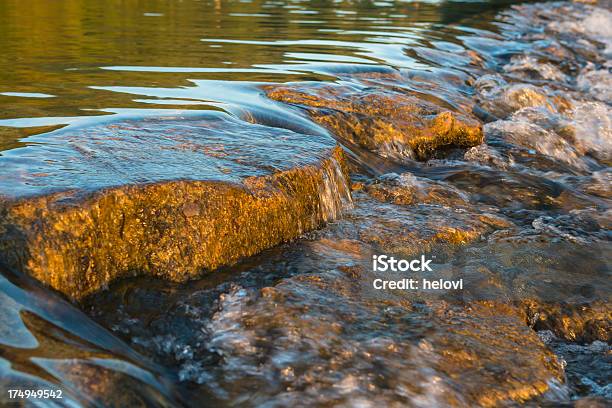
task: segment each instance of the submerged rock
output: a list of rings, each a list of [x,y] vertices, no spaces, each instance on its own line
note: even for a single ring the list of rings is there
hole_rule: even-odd
[[[513,121],[499,120],[485,125],[485,133],[488,140],[500,140],[545,155],[566,163],[579,169],[583,169],[587,166],[581,161],[581,157],[570,143],[555,133],[547,130],[535,124],[525,121]]]
[[[575,401],[573,407],[590,407],[594,408],[609,406],[609,401],[612,397],[612,386],[609,382],[610,365],[612,364],[612,350],[609,344],[601,341],[595,341],[584,344],[578,344],[565,341],[557,337],[549,330],[538,331],[538,335],[544,343],[556,353],[566,366],[565,372],[570,395]],[[592,397],[583,397],[590,394]]]
[[[612,325],[610,275],[610,245],[605,227],[598,226],[594,220],[563,226],[563,220],[550,219],[550,228],[541,228],[539,220],[534,221],[534,230],[500,230],[490,235],[485,243],[468,249],[450,263],[465,280],[466,290],[463,295],[468,299],[505,301],[516,305],[523,311],[525,323],[539,330],[550,330],[561,339],[581,342],[610,341],[610,329]],[[569,220],[579,217],[575,214]]]
[[[473,147],[467,150],[464,155],[464,159],[470,162],[474,162],[486,166],[490,166],[506,170],[513,165],[513,159],[510,157],[506,158],[502,156],[502,154],[487,144],[483,143],[483,144]]]
[[[467,195],[454,187],[445,183],[435,182],[426,178],[417,177],[409,173],[397,174],[394,173],[381,176],[379,179],[366,186],[366,190],[369,195],[382,202],[391,202],[398,205],[421,204],[439,204],[448,206],[461,205],[466,205],[468,200]]]
[[[495,406],[508,401],[522,402],[543,393],[562,378],[562,365],[524,322],[517,308],[491,302],[451,303],[437,298],[423,299],[415,294],[388,292],[383,295],[372,289],[371,282],[375,277],[351,246],[331,244],[329,240],[316,238],[309,242],[295,242],[282,253],[284,266],[273,272],[276,276],[262,280],[260,270],[279,263],[279,256],[268,255],[239,275],[233,274],[234,283],[201,287],[196,290],[178,288],[171,293],[128,290],[129,298],[109,292],[102,294],[96,303],[101,309],[116,310],[117,300],[137,314],[134,303],[163,302],[165,312],[152,308],[148,324],[141,320],[110,313],[99,314],[106,324],[125,328],[123,335],[145,348],[154,358],[178,364],[181,380],[189,383],[200,393],[212,393],[221,401],[248,401],[254,405],[355,405],[361,401],[389,406]]]
[[[602,102],[609,102],[612,98],[612,75],[608,69],[596,69],[593,63],[589,63],[580,73],[580,74],[576,79],[577,86],[580,91],[587,93],[594,98]]]
[[[612,341],[612,309],[609,301],[600,301],[568,304],[564,302],[547,303],[529,299],[522,302],[528,320],[536,330],[550,330],[558,336],[568,341],[583,343],[597,341],[608,342]]]
[[[408,259],[425,253],[434,254],[441,260],[451,256],[463,246],[476,242],[496,230],[512,227],[513,223],[501,215],[471,207],[464,201],[462,195],[451,187],[443,184],[424,184],[421,191],[415,191],[404,182],[404,186],[383,180],[367,187],[365,192],[354,192],[355,208],[343,219],[334,224],[334,228],[329,232],[332,240],[346,239],[367,244],[375,254],[386,254],[398,256]],[[402,178],[411,180],[405,173]]]
[[[607,168],[597,172],[593,172],[590,176],[580,181],[579,188],[586,193],[601,197],[603,198],[612,199],[612,168]]]
[[[552,64],[547,62],[540,62],[532,56],[526,55],[512,56],[510,63],[503,67],[504,70],[512,75],[522,79],[537,79],[550,80],[562,82],[567,81],[567,77],[559,68]]]
[[[565,108],[564,100],[557,98],[548,94],[544,89],[538,88],[532,85],[520,83],[509,84],[499,75],[486,75],[478,79],[474,85],[476,92],[476,96],[480,106],[487,112],[495,117],[502,119],[523,108],[532,107],[542,107],[552,112]]]
[[[146,120],[121,124],[106,124],[54,134],[47,144],[28,147],[2,158],[0,213],[0,259],[12,268],[25,272],[72,298],[78,299],[104,287],[116,278],[141,274],[148,274],[176,281],[182,281],[295,237],[336,217],[350,198],[343,152],[332,140],[312,141],[314,137],[223,118],[197,121]],[[31,184],[37,170],[45,171],[40,185]],[[136,148],[124,172],[122,158]]]
[[[268,86],[264,88],[269,98],[306,109],[313,119],[330,130],[338,138],[376,152],[384,157],[403,158],[413,158],[423,161],[452,147],[468,148],[482,143],[483,137],[481,125],[476,119],[446,109],[436,104],[409,94],[396,92],[380,87],[361,89],[357,87],[313,84],[298,85]]]
[[[473,384],[465,395],[470,399],[466,405],[493,407],[509,401],[524,402],[549,390],[552,383],[562,381],[562,366],[558,359],[536,339],[537,335],[530,331],[528,327],[522,326],[516,309],[503,304],[492,302],[476,302],[468,304],[463,312],[454,312],[450,309],[443,312],[448,321],[447,335],[442,336],[444,347],[439,346],[444,356],[438,363],[444,371],[453,378],[460,378],[461,383]],[[481,341],[484,347],[480,346]]]

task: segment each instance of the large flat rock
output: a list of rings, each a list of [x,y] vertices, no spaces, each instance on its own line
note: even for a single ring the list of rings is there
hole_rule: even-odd
[[[240,121],[218,111],[186,117],[162,116],[114,121],[104,120],[85,126],[73,126],[28,140],[29,146],[4,152],[0,159],[0,260],[13,269],[24,271],[72,298],[78,299],[103,287],[118,277],[140,274],[151,274],[176,281],[182,281],[297,236],[338,216],[344,203],[351,200],[343,153],[332,139]]]

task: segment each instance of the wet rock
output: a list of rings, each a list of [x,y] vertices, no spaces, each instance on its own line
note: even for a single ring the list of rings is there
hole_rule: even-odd
[[[452,304],[436,299],[421,301],[402,294],[386,293],[384,301],[371,287],[372,273],[360,265],[326,268],[321,265],[336,265],[337,245],[332,252],[322,252],[320,245],[301,246],[299,261],[290,263],[290,268],[303,266],[303,260],[315,256],[325,263],[316,262],[316,272],[285,277],[260,289],[246,288],[237,284],[225,286],[211,310],[206,310],[212,290],[204,289],[171,297],[167,313],[156,312],[148,326],[137,321],[130,329],[164,346],[149,348],[159,358],[177,360],[183,380],[223,401],[249,400],[253,404],[313,405],[348,404],[365,401],[391,406],[428,404],[450,406],[495,406],[508,401],[523,402],[547,391],[550,381],[558,381],[562,375],[561,364],[524,322],[516,308],[492,302],[474,302],[466,305]],[[212,360],[216,363],[206,366],[198,363]],[[106,314],[105,319],[117,319],[116,315]],[[191,351],[187,354],[176,352],[180,349]]]
[[[474,83],[473,86],[478,95],[482,96],[484,98],[492,96],[498,93],[499,89],[503,87],[508,86],[508,82],[500,75],[496,74],[485,74],[477,79]]]
[[[555,379],[559,381],[562,375],[562,367],[558,359],[550,351],[538,344],[536,334],[517,324],[519,320],[516,310],[506,305],[493,302],[478,302],[467,305],[465,312],[444,311],[444,315],[450,316],[447,336],[442,336],[444,344],[448,349],[441,348],[445,358],[441,359],[442,370],[453,378],[461,378],[461,382],[468,381],[475,386],[468,394],[473,404],[488,407],[497,406],[504,401],[524,402],[546,392]],[[516,357],[516,366],[533,366],[527,371],[520,373],[521,369],[514,371],[510,366],[513,352]],[[491,344],[481,350],[477,344],[481,342]],[[496,386],[480,388],[477,384],[496,384]],[[540,365],[536,370],[535,365]]]
[[[612,397],[612,386],[609,382],[612,363],[612,355],[610,345],[601,341],[595,341],[584,344],[569,342],[559,338],[549,330],[538,331],[538,335],[548,347],[552,349],[565,366],[565,373],[567,377],[567,386],[570,392],[570,397],[575,400],[573,407],[605,407]]]
[[[578,188],[587,193],[604,198],[612,199],[612,169],[608,168],[600,171],[594,172],[585,180],[580,180],[581,182]]]
[[[540,234],[546,234],[557,239],[562,239],[568,242],[573,242],[585,244],[599,241],[604,242],[610,240],[611,236],[610,232],[612,225],[612,210],[608,209],[604,210],[600,210],[593,208],[586,208],[584,209],[572,209],[566,214],[562,214],[555,216],[541,216],[535,219],[532,223],[533,230]],[[531,231],[525,231],[528,235]]]
[[[540,62],[533,57],[528,55],[512,56],[510,63],[504,66],[503,69],[508,73],[520,79],[528,79],[562,81],[567,81],[567,76],[554,65],[547,62]]]
[[[405,174],[380,177],[375,183],[362,186],[354,191],[355,207],[345,218],[314,234],[311,240],[295,242],[276,257],[268,255],[260,260],[265,266],[234,270],[232,275],[238,284],[222,284],[210,290],[207,284],[194,291],[187,289],[162,296],[167,299],[163,314],[156,307],[147,309],[148,323],[127,316],[105,313],[103,319],[164,362],[179,365],[180,379],[225,401],[249,400],[257,404],[353,404],[360,401],[374,402],[388,406],[418,404],[473,406],[497,406],[507,402],[521,403],[542,395],[563,377],[562,364],[543,344],[528,324],[523,309],[489,299],[464,299],[454,296],[385,292],[384,296],[372,289],[371,253],[401,254],[407,257],[425,252],[436,245],[458,247],[500,229],[512,229],[514,225],[498,215],[446,206],[444,191],[453,192],[452,187]],[[120,296],[118,301],[133,308],[139,293],[148,305],[151,295],[140,288]],[[106,297],[97,301],[99,307],[117,309]],[[252,280],[249,275],[261,277],[261,269],[273,276]],[[426,204],[417,202],[420,196],[431,201]],[[472,262],[480,262],[482,258],[471,256]],[[443,263],[443,251],[436,251]],[[124,320],[126,324],[117,324],[116,319]],[[131,309],[137,317],[141,312]]]
[[[609,342],[612,319],[610,304],[610,245],[606,235],[606,227],[598,226],[593,219],[574,222],[573,227],[563,226],[563,217],[557,221],[550,220],[551,229],[539,228],[540,223],[534,220],[534,230],[500,230],[488,236],[486,245],[469,248],[451,262],[454,271],[464,277],[466,288],[464,295],[466,299],[492,299],[514,303],[523,310],[525,322],[538,330],[551,330],[559,337],[569,341],[590,342],[597,340]],[[568,221],[579,217],[567,216]]]
[[[576,103],[570,114],[572,119],[570,131],[573,130],[573,142],[578,149],[600,161],[607,166],[612,165],[612,110],[609,105],[599,102],[582,102]]]
[[[596,2],[598,7],[574,2],[560,2],[551,7],[544,5],[525,5],[513,7],[511,12],[504,12],[503,19],[514,32],[513,37],[519,36],[524,40],[536,41],[541,40],[557,40],[571,56],[564,61],[570,61],[570,66],[583,65],[587,62],[604,62],[609,54],[610,35],[609,28],[612,18],[609,10],[609,1]],[[542,27],[544,31],[535,28]]]
[[[468,199],[467,195],[450,185],[415,176],[410,173],[403,173],[400,175],[394,173],[381,176],[379,180],[367,185],[366,190],[369,195],[382,202],[389,202],[400,205],[421,204],[438,204],[447,206],[462,205],[466,205]]]
[[[470,147],[480,144],[483,138],[480,124],[477,120],[442,108],[438,105],[410,95],[377,88],[369,90],[346,86],[308,84],[307,86],[296,85],[265,87],[266,94],[272,99],[304,108],[316,122],[323,125],[339,138],[366,148],[386,157],[426,159],[440,152],[453,147]]]
[[[493,213],[472,211],[464,207],[447,206],[449,198],[437,194],[434,189],[428,197],[429,203],[415,202],[418,197],[406,192],[406,187],[368,188],[368,195],[373,195],[373,199],[361,193],[355,193],[355,208],[347,219],[337,223],[337,231],[346,234],[350,231],[347,237],[371,245],[376,253],[395,254],[408,259],[424,253],[434,253],[441,259],[454,253],[459,247],[477,241],[485,235],[497,229],[509,227],[512,223],[506,219]],[[403,205],[390,204],[389,201]]]
[[[528,149],[534,150],[538,153],[549,156],[581,169],[586,169],[586,165],[571,144],[555,133],[547,130],[535,124],[529,122],[511,121],[502,121],[498,121],[486,124],[484,129],[487,140],[502,140],[508,143]]]
[[[580,91],[590,94],[593,98],[603,102],[609,102],[612,98],[612,75],[608,69],[597,69],[595,65],[590,62],[580,73],[576,80],[577,86]]]
[[[546,130],[554,132],[565,139],[575,147],[575,141],[576,141],[572,124],[569,113],[573,107],[573,103],[568,100],[568,104],[567,115],[560,114],[549,110],[542,106],[528,107],[523,108],[513,113],[507,120],[519,122],[528,122],[538,126]],[[584,154],[583,150],[580,154]]]
[[[542,94],[543,103],[519,104],[520,108],[509,115],[506,120],[491,121],[484,126],[485,135],[488,139],[495,138],[523,147],[553,158],[558,162],[564,162],[579,170],[583,170],[609,164],[612,156],[612,113],[606,104],[595,101],[581,101],[570,98],[568,94]],[[480,92],[484,94],[500,92],[498,86],[483,79]],[[503,104],[490,102],[490,109],[499,109]],[[531,160],[530,167],[534,167],[539,158]],[[551,162],[547,166],[551,170],[558,171]],[[504,112],[498,113],[504,115],[514,109],[508,109]],[[492,87],[493,91],[488,90]]]
[[[455,69],[437,68],[432,68],[425,70],[403,70],[399,72],[387,73],[360,73],[345,79],[355,82],[367,88],[379,88],[382,92],[390,91],[404,95],[409,95],[451,111],[459,113],[467,117],[471,117],[475,102],[468,96],[471,92],[471,84],[473,80],[471,76]]]
[[[542,106],[523,108],[511,115],[508,120],[513,122],[526,123],[537,126],[564,139],[581,156],[587,156],[593,158],[606,165],[612,161],[612,111],[608,105],[596,101],[582,102],[584,101],[567,100],[567,108],[562,113],[550,111]],[[525,138],[533,139],[532,144],[542,138],[537,136],[542,132],[532,131],[533,135],[526,134]]]
[[[528,320],[536,330],[550,330],[559,337],[568,341],[583,343],[597,341],[608,342],[612,341],[612,310],[609,302],[598,301],[582,303],[539,303],[534,300],[526,300],[520,305],[524,308]]]
[[[549,97],[548,93],[532,85],[519,83],[509,84],[499,75],[485,75],[477,80],[474,86],[477,92],[477,99],[481,107],[490,114],[498,118],[502,119],[507,117],[520,109],[528,107],[543,107],[552,112],[565,108],[562,100]]]
[[[513,160],[512,157],[504,158],[500,153],[490,146],[485,143],[474,147],[467,150],[464,155],[464,159],[471,162],[476,162],[483,165],[492,166],[505,170],[513,164]]]
[[[175,281],[182,281],[295,237],[339,216],[343,206],[351,200],[343,152],[331,140],[302,144],[301,136],[293,132],[232,121],[216,119],[194,123],[168,121],[102,125],[58,134],[53,143],[65,142],[67,147],[57,153],[50,144],[25,149],[23,158],[16,153],[5,160],[0,185],[0,252],[3,262],[16,270],[25,272],[74,299],[79,299],[106,286],[119,277],[147,274]],[[130,173],[122,173],[120,160],[115,167],[109,164],[140,138],[164,129],[163,137],[149,141],[134,153],[136,157],[130,161]],[[27,182],[33,175],[20,167],[29,160],[35,165],[49,170],[40,186]],[[164,160],[172,159],[176,148],[186,161],[168,162],[164,171]],[[250,144],[265,145],[268,131],[268,149],[251,151]],[[284,158],[272,155],[274,151],[286,152]],[[154,163],[135,164],[146,157]],[[301,146],[292,151],[290,146],[294,142]],[[248,131],[256,132],[251,141]],[[262,168],[262,163],[274,168]]]
[[[582,398],[575,401],[572,406],[575,408],[604,408],[609,406],[609,398],[597,397],[585,397],[587,398]]]
[[[448,174],[444,180],[463,191],[469,194],[471,201],[497,207],[511,217],[513,211],[522,211],[526,209],[537,209],[562,207],[565,191],[561,185],[543,177],[515,171],[499,171],[495,169],[481,168],[477,170],[457,170]],[[520,213],[517,218],[524,219],[524,214]],[[587,205],[588,203],[575,200],[582,205]],[[574,197],[571,193],[567,193],[569,199]],[[514,156],[509,160],[515,160]]]

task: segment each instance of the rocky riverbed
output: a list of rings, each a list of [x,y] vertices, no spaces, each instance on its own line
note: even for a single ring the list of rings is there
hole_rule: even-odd
[[[610,222],[612,131],[611,90],[612,16],[609,3],[556,2],[527,4],[483,11],[484,24],[471,16],[418,28],[421,41],[409,43],[416,31],[390,30],[372,20],[357,54],[317,66],[302,48],[300,68],[311,76],[296,81],[192,81],[188,87],[105,87],[108,92],[151,97],[199,100],[216,108],[208,111],[154,111],[149,118],[118,109],[103,117],[72,118],[64,129],[24,139],[30,143],[0,156],[0,258],[3,262],[0,301],[7,313],[0,321],[1,387],[61,388],[73,404],[188,406],[606,406],[612,401],[610,352],[612,309]],[[462,290],[377,290],[374,279],[403,279],[407,273],[372,270],[372,256],[382,254],[404,259],[431,259],[430,267],[409,273],[415,280],[462,280]],[[242,45],[263,46],[266,40],[241,39]],[[269,46],[293,46],[289,39]],[[307,40],[303,47],[324,46]],[[273,69],[296,69],[287,64]]]

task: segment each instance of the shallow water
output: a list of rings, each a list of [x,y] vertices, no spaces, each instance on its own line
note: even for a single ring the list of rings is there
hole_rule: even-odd
[[[94,190],[118,185],[180,179],[236,181],[318,162],[323,151],[340,142],[349,156],[353,195],[349,206],[343,192],[328,184],[320,191],[330,225],[183,285],[142,277],[124,280],[74,306],[27,277],[4,269],[1,277],[0,359],[2,403],[11,388],[64,389],[63,405],[258,406],[485,406],[605,404],[610,402],[610,276],[612,124],[611,92],[612,18],[609,4],[541,3],[510,7],[507,2],[197,1],[132,3],[7,1],[0,6],[0,164],[0,197],[22,197],[74,189]],[[407,258],[433,257],[433,271],[414,274],[420,279],[464,279],[464,291],[375,291],[372,279],[404,276],[371,271],[371,255],[383,253]],[[451,123],[483,124],[485,142],[471,148],[467,142],[420,148],[403,135],[427,130],[436,116],[444,123],[446,110],[453,113]]]

